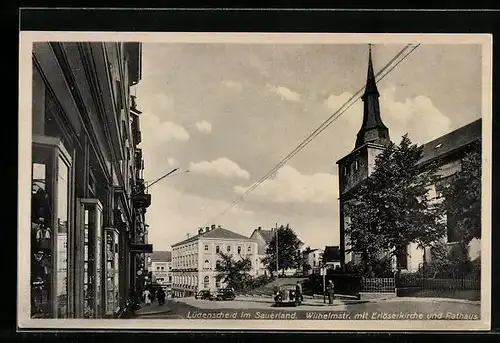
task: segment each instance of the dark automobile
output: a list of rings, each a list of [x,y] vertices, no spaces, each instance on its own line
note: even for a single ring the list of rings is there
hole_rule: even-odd
[[[235,298],[235,294],[233,289],[231,288],[219,288],[216,294],[216,300],[234,300]]]
[[[210,290],[202,290],[195,294],[195,299],[202,299],[211,300],[213,299],[213,295],[211,294]]]
[[[274,302],[275,300],[275,305],[276,307],[286,305],[284,306],[289,305],[298,306],[300,305],[302,301],[301,296],[298,296],[297,294],[295,285],[285,285],[281,287],[275,292]]]

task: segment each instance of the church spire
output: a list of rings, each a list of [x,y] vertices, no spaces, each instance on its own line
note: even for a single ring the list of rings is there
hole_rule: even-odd
[[[362,101],[364,102],[363,121],[362,125],[357,135],[355,149],[367,143],[372,143],[386,145],[390,142],[389,131],[382,121],[380,114],[379,99],[380,94],[379,94],[376,83],[375,74],[373,68],[371,44],[369,46],[369,56],[367,78],[364,94],[362,96]]]

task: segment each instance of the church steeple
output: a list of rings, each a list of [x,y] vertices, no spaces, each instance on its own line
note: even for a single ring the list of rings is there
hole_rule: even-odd
[[[377,88],[372,59],[371,44],[369,45],[369,56],[367,78],[364,94],[362,96],[362,100],[364,104],[363,117],[363,123],[357,135],[355,147],[356,149],[367,143],[373,143],[383,145],[387,145],[390,141],[388,128],[383,123],[380,115],[379,98],[380,95]]]

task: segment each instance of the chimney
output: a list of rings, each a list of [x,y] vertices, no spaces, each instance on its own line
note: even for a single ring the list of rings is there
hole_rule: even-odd
[[[206,226],[208,227],[205,227],[205,232],[209,232],[210,228],[211,227]]]
[[[257,230],[259,231],[263,228],[259,226]]]
[[[214,230],[216,227],[216,225],[214,224],[211,225],[211,230]]]
[[[218,225],[217,228],[220,229],[223,227],[220,225]]]
[[[190,237],[190,233],[187,233],[186,236],[188,240]]]
[[[198,234],[202,234],[203,233],[203,229],[201,226],[198,230]]]

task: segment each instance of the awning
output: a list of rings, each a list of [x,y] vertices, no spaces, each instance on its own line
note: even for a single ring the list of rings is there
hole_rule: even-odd
[[[130,250],[131,252],[140,253],[152,253],[153,251],[153,245],[151,244],[131,244]]]

